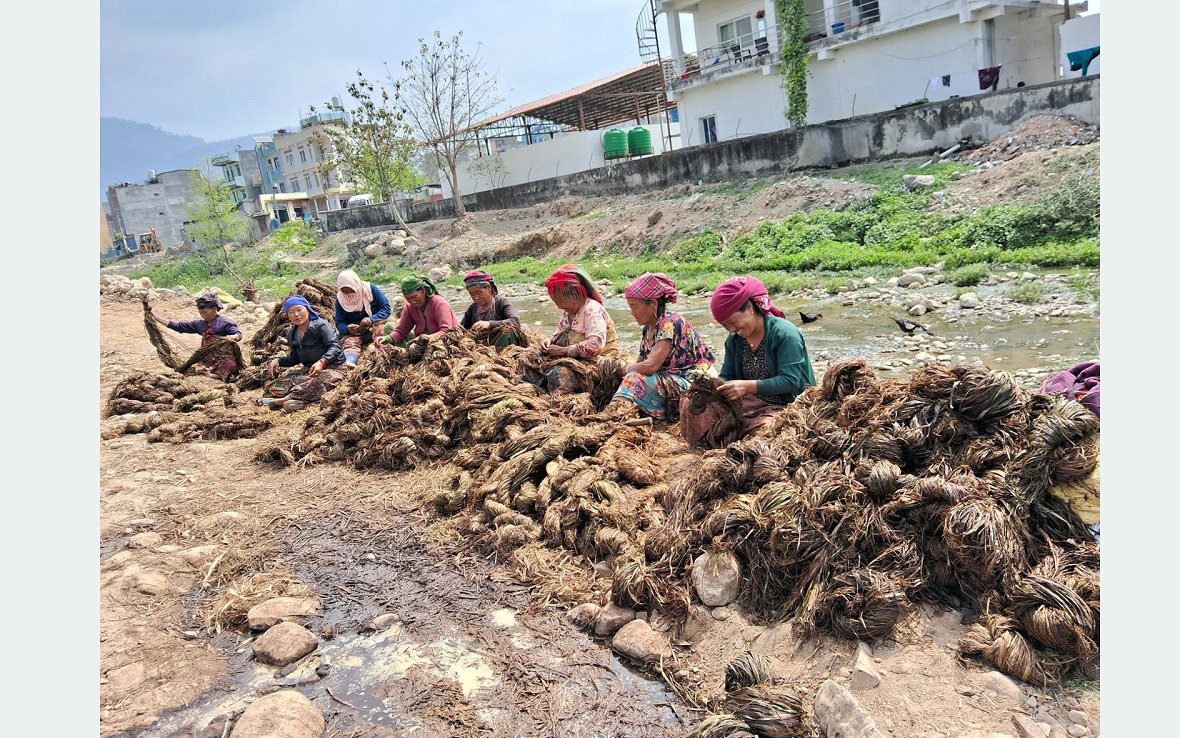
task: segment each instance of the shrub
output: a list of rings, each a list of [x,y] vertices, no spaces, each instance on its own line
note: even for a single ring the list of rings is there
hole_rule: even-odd
[[[977,285],[990,274],[986,263],[974,263],[962,266],[952,271],[947,274],[947,281],[959,286],[967,287]]]
[[[1045,301],[1045,289],[1041,284],[1034,282],[1025,282],[1011,288],[1008,292],[1008,297],[1014,301],[1026,304],[1037,304]]]

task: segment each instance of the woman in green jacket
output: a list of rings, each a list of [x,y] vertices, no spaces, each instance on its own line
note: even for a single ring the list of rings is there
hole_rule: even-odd
[[[754,432],[816,381],[802,334],[770,300],[765,284],[752,276],[728,280],[720,285],[711,297],[710,308],[714,318],[730,333],[725,342],[724,360],[719,375],[723,382],[717,389],[725,398],[739,405],[742,413],[742,438]],[[687,398],[681,401],[682,434],[690,443],[698,443],[722,415],[716,403],[707,406],[704,412],[695,415],[687,408]]]

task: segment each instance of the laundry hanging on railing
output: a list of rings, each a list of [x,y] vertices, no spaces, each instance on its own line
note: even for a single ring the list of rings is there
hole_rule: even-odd
[[[1095,46],[1089,48],[1068,52],[1067,57],[1070,63],[1070,71],[1081,71],[1083,76],[1088,75],[1088,69],[1093,59],[1100,55],[1100,46]]]
[[[987,90],[990,88],[993,92],[997,89],[1000,77],[1000,71],[1001,65],[978,70],[979,90]]]

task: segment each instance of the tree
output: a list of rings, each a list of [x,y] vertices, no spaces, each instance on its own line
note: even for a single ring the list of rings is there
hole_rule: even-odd
[[[234,272],[228,248],[231,242],[243,239],[248,232],[249,225],[233,198],[232,191],[228,184],[214,173],[210,159],[206,158],[203,169],[192,171],[193,202],[184,207],[190,222],[186,225],[189,238],[209,249],[215,249],[223,263],[224,270],[248,293],[254,286]]]
[[[390,95],[384,87],[375,85],[358,69],[356,80],[345,88],[357,105],[349,113],[349,122],[332,121],[322,125],[321,132],[330,140],[331,146],[326,148],[325,160],[320,167],[322,180],[326,183],[331,172],[338,165],[345,176],[357,184],[360,190],[376,194],[388,203],[399,226],[408,233],[412,233],[395,201],[395,193],[416,189],[424,181],[410,164],[417,147],[411,127],[404,121],[403,112],[390,108]]]
[[[785,113],[787,120],[796,127],[805,126],[809,107],[807,88],[807,65],[808,52],[805,39],[809,31],[804,0],[775,0],[775,11],[782,34],[781,52],[783,84],[787,94],[787,109]]]
[[[496,94],[495,77],[486,71],[478,51],[471,55],[461,48],[461,31],[448,41],[442,40],[440,32],[435,31],[432,44],[420,38],[419,57],[401,62],[406,76],[394,83],[396,100],[401,104],[405,116],[425,145],[443,165],[443,171],[451,190],[457,219],[463,219],[466,214],[458,184],[458,166],[472,145],[478,145],[477,132],[472,128],[504,100]]]

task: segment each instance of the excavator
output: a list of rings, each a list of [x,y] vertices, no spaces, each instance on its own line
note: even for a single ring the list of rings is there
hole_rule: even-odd
[[[138,250],[143,253],[154,252],[158,252],[162,251],[162,246],[153,227],[149,227],[149,232],[138,234]]]

